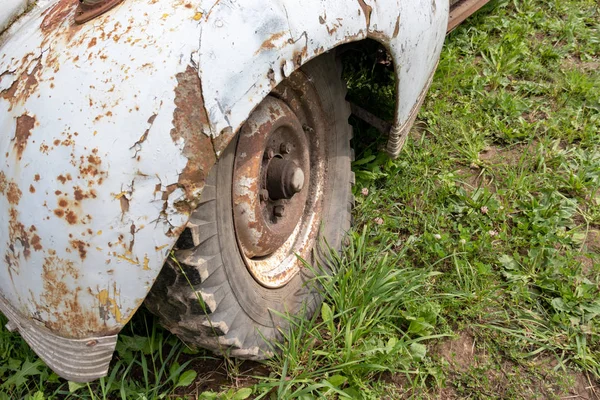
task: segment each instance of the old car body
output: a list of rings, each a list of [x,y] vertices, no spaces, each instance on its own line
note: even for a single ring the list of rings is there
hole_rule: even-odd
[[[341,45],[370,38],[384,45],[393,59],[397,79],[396,112],[388,142],[388,153],[398,155],[433,74],[445,37],[449,7],[448,0],[277,0],[268,2],[221,0],[126,0],[102,15],[80,25],[74,22],[79,0],[39,0],[35,3],[22,0],[0,13],[0,91],[0,309],[9,319],[9,328],[18,331],[40,357],[62,377],[76,381],[88,381],[106,375],[118,334],[142,303],[203,190],[203,181],[223,150],[251,112],[276,85],[309,60]]]

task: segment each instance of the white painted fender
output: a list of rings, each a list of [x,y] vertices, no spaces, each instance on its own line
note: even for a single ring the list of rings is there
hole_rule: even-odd
[[[279,0],[271,2],[218,0],[127,0],[107,13],[81,26],[72,21],[78,0],[39,0],[36,6],[0,36],[0,304],[20,321],[34,320],[33,327],[42,326],[58,338],[79,339],[116,335],[143,302],[202,190],[204,179],[218,156],[255,107],[282,80],[307,61],[343,43],[371,37],[387,46],[395,62],[398,83],[397,128],[408,122],[435,67],[443,43],[448,14],[448,0]]]

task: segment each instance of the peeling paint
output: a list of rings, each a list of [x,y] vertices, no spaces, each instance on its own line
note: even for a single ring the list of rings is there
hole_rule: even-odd
[[[14,147],[18,160],[21,160],[24,151],[27,145],[28,140],[31,135],[31,130],[34,128],[36,121],[35,117],[32,117],[26,114],[23,114],[17,118],[16,123],[16,129],[14,139]]]
[[[22,63],[25,67],[19,78],[14,80],[9,88],[0,91],[0,98],[7,100],[10,104],[8,111],[12,110],[14,106],[24,103],[26,99],[34,93],[37,89],[39,84],[38,77],[42,68],[41,57],[37,57],[29,60],[33,55],[33,53],[28,53],[23,58]]]
[[[257,55],[261,52],[267,50],[272,50],[276,48],[277,48],[277,43],[281,38],[285,36],[287,32],[283,31],[281,32],[273,33],[266,39],[263,42],[255,53],[255,55]]]
[[[362,11],[366,23],[367,29],[369,29],[371,24],[371,15],[373,10],[371,6],[367,5],[364,0],[358,0],[359,5]]]
[[[123,322],[123,319],[121,311],[120,298],[120,290],[117,290],[116,283],[113,283],[112,293],[110,289],[102,289],[96,296],[98,300],[99,304],[99,314],[101,319],[105,321],[113,317],[117,322]]]
[[[176,143],[183,141],[184,145],[182,153],[188,160],[185,168],[179,175],[178,183],[185,191],[187,200],[193,202],[197,200],[209,171],[216,161],[215,152],[209,135],[208,119],[204,105],[200,81],[197,71],[188,65],[186,71],[176,75],[178,84],[175,89],[175,103],[176,107],[173,114],[173,128],[171,132],[171,138]],[[192,203],[184,212],[190,212],[195,208]]]

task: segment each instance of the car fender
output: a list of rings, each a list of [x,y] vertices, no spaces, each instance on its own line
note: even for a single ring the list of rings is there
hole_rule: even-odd
[[[127,0],[105,14],[80,26],[73,22],[78,0],[41,0],[0,36],[0,309],[9,317],[9,328],[18,330],[40,357],[62,377],[85,382],[106,374],[118,333],[142,303],[198,201],[208,172],[251,112],[274,87],[307,61],[344,43],[371,38],[383,43],[393,57],[397,78],[397,112],[390,139],[397,151],[422,99],[441,51],[448,14],[448,0],[328,0],[285,0],[269,2],[218,0]]]

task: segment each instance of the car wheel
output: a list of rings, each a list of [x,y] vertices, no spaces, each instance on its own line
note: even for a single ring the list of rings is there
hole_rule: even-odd
[[[319,291],[314,282],[313,270],[304,264],[327,265],[327,248],[340,249],[351,220],[353,174],[350,167],[353,155],[350,143],[352,131],[348,123],[350,109],[345,100],[346,90],[333,54],[325,54],[300,68],[279,85],[258,106],[223,153],[208,177],[200,201],[174,251],[174,259],[166,263],[146,301],[148,308],[160,317],[161,323],[190,346],[207,348],[219,353],[249,359],[264,359],[273,353],[272,341],[280,341],[289,324],[282,314],[312,314],[320,302]]]

